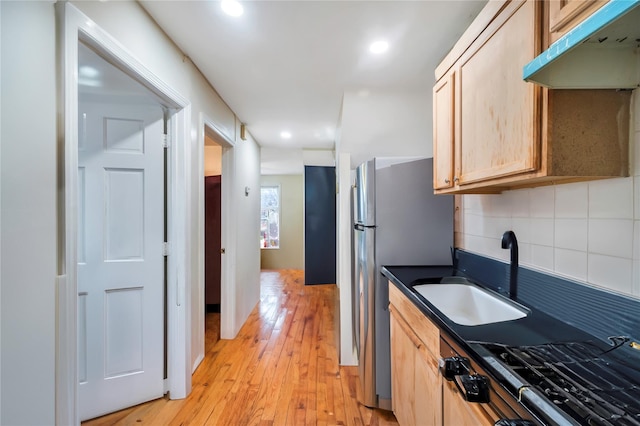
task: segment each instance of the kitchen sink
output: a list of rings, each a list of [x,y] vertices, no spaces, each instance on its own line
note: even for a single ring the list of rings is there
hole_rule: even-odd
[[[527,316],[527,310],[513,302],[501,296],[486,290],[460,277],[442,278],[436,283],[432,280],[420,280],[413,285],[413,289],[435,307],[450,320],[459,325],[474,326],[516,320]]]

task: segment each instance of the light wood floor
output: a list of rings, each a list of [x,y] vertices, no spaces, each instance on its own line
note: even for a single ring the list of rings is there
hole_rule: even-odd
[[[234,340],[217,340],[215,316],[207,315],[205,359],[193,375],[192,391],[188,398],[181,400],[160,399],[83,423],[88,426],[145,424],[153,425],[398,425],[391,412],[370,409],[358,403],[357,398],[360,391],[356,367],[342,367],[338,365],[334,324],[335,301],[337,289],[335,285],[304,286],[303,271],[293,270],[261,272],[261,300]]]

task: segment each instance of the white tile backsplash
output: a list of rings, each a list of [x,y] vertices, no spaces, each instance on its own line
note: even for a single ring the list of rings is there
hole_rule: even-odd
[[[640,261],[638,260],[634,260],[633,263],[632,287],[632,294],[640,298]]]
[[[470,213],[481,214],[486,210],[486,203],[483,203],[487,196],[483,195],[471,194],[464,196],[464,209]]]
[[[529,198],[530,190],[519,190],[517,191],[507,191],[503,194],[507,197],[510,204],[511,214],[513,218],[530,218]]]
[[[588,256],[588,275],[587,279],[589,283],[627,294],[631,294],[634,287],[632,282],[633,270],[633,260],[590,253]]]
[[[558,248],[576,250],[586,252],[588,247],[588,219],[563,219],[555,219],[554,236],[554,246]]]
[[[531,219],[527,217],[527,218],[514,217],[512,220],[512,229],[515,234],[519,244],[531,242]]]
[[[633,264],[632,287],[632,293],[636,296],[640,296],[640,220],[634,220],[633,257]]]
[[[464,216],[465,220],[464,227],[464,231],[466,235],[483,236],[484,234],[484,217],[480,213],[476,213],[470,212],[465,211]]]
[[[542,245],[552,247],[554,243],[554,220],[551,218],[531,218],[530,221],[531,238],[531,243],[537,245]]]
[[[568,250],[566,249],[556,248],[554,252],[554,264],[556,273],[582,281],[586,281],[587,279],[588,266],[587,261],[587,253],[584,251]]]
[[[554,248],[549,246],[543,246],[532,244],[531,247],[531,262],[536,268],[541,269],[548,271],[554,271]]]
[[[485,236],[502,240],[501,239],[504,232],[512,229],[512,222],[511,218],[507,217],[485,217],[484,222]]]
[[[530,190],[530,204],[529,202],[531,218],[554,218],[555,200],[555,187],[551,186],[544,186],[546,187],[535,188]]]
[[[588,183],[583,182],[556,186],[555,195],[555,218],[588,218]]]
[[[633,186],[633,178],[616,178],[589,182],[589,217],[594,218],[608,218],[629,219],[633,218],[634,199]]]
[[[622,219],[589,219],[589,227],[588,236],[589,252],[628,259],[632,259],[633,255],[633,247],[634,221]]]
[[[503,260],[508,260],[508,251],[500,249],[500,235],[509,226],[514,230],[519,243],[521,264],[638,297],[640,292],[640,91],[636,89],[633,96],[634,125],[630,157],[632,177],[600,180],[509,191],[499,195],[464,195],[464,228],[463,249]]]
[[[640,176],[636,176],[633,178],[634,186],[634,219],[638,220],[639,218],[640,220]],[[639,134],[639,138],[640,140],[640,136]],[[640,149],[637,150],[640,151]]]
[[[635,260],[640,260],[640,221],[636,220],[634,223],[633,247],[633,254],[632,258]]]

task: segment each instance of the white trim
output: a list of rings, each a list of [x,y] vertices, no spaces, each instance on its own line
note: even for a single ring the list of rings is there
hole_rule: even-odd
[[[172,115],[170,132],[172,149],[169,150],[169,178],[170,184],[168,198],[168,233],[173,249],[169,257],[167,302],[168,324],[167,334],[168,350],[168,370],[169,390],[171,399],[185,398],[191,391],[191,367],[190,287],[191,277],[190,271],[191,259],[191,245],[189,228],[190,206],[191,201],[188,190],[189,150],[190,124],[191,104]]]
[[[204,152],[204,142],[207,129],[213,132],[221,143],[222,147],[222,212],[221,246],[225,249],[225,253],[222,257],[221,270],[221,299],[220,338],[225,339],[231,339],[235,337],[236,298],[236,225],[235,205],[236,201],[233,189],[235,185],[235,150],[236,142],[225,134],[209,117],[201,113],[201,126],[202,134],[198,142],[198,152]],[[198,234],[202,239],[199,246],[201,250],[201,259],[199,271],[202,275],[202,284],[198,287],[204,300],[204,179],[204,165],[201,161],[199,173],[199,212],[198,217],[199,229]],[[202,317],[198,316],[198,320],[204,322],[204,303],[202,303]],[[194,366],[194,370],[197,365],[199,361]]]
[[[352,238],[352,227],[350,206],[352,193],[351,178],[351,158],[350,153],[339,153],[337,160],[337,176],[338,182],[337,207],[337,241],[341,242],[337,249],[337,278],[339,298],[339,359],[340,365],[358,365],[357,347],[355,342],[353,318],[353,285],[351,272]]]
[[[188,231],[189,205],[189,192],[186,187],[190,162],[189,127],[191,112],[189,101],[164,83],[138,61],[119,43],[76,8],[67,2],[58,2],[56,6],[58,32],[59,102],[60,115],[58,129],[59,157],[59,185],[66,189],[59,196],[59,275],[57,283],[56,400],[56,424],[79,424],[77,378],[77,171],[78,164],[77,145],[77,122],[78,96],[77,85],[78,41],[86,43],[153,92],[171,111],[171,126],[174,145],[170,155],[169,188],[169,238],[175,248],[169,258],[168,277],[168,376],[170,396],[174,399],[186,397],[191,389],[190,356],[189,286],[190,244]]]

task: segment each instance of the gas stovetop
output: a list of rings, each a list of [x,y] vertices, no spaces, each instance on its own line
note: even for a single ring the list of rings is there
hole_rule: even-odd
[[[536,390],[575,423],[587,425],[640,425],[640,366],[636,358],[632,363],[615,351],[618,346],[608,349],[590,342],[579,343],[559,343],[530,346],[509,347],[500,345],[483,343],[482,346],[494,356],[513,374],[522,380],[521,386],[515,390],[516,396],[521,395],[527,386]]]

